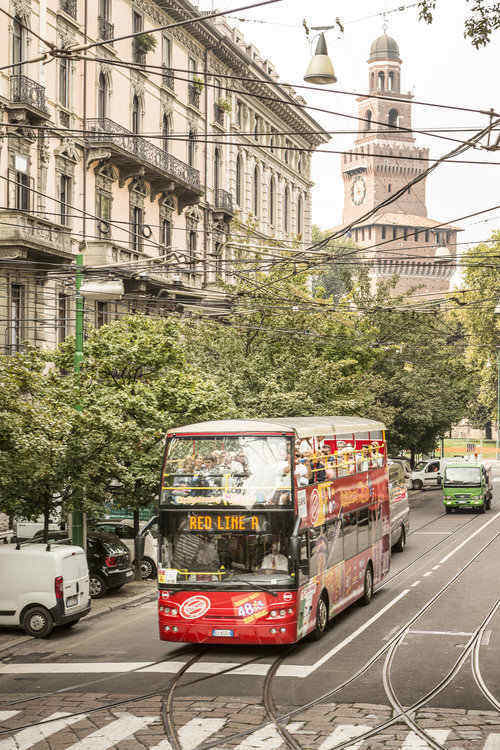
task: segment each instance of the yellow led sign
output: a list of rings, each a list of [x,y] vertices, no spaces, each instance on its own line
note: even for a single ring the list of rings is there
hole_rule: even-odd
[[[189,515],[189,530],[198,531],[259,531],[259,520],[258,516],[250,516],[238,514],[216,514],[212,515]]]

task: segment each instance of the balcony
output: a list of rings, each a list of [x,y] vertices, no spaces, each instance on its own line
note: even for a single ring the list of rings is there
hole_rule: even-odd
[[[114,25],[106,18],[102,17],[98,17],[98,30],[99,38],[104,41],[113,39],[114,35]]]
[[[72,242],[69,228],[19,209],[7,209],[2,211],[2,218],[3,222],[0,226],[0,257],[28,258],[32,260],[57,259],[73,259]]]
[[[59,5],[60,9],[70,16],[76,20],[77,16],[77,0],[60,0]]]
[[[216,103],[214,106],[214,119],[216,123],[222,126],[224,126],[224,119],[225,109]]]
[[[132,48],[133,62],[139,65],[146,65],[146,54],[142,48],[140,41],[137,40],[140,38],[133,38],[132,43]]]
[[[193,84],[189,84],[188,89],[188,102],[190,106],[194,107],[199,110],[200,108],[200,90],[197,86]]]
[[[12,75],[10,78],[10,95],[11,105],[8,105],[10,109],[24,111],[25,115],[29,119],[34,121],[49,118],[45,97],[45,88],[38,83],[23,75]]]
[[[160,193],[174,193],[178,201],[179,214],[185,206],[197,203],[202,193],[199,171],[159,148],[140,135],[136,135],[108,118],[87,120],[87,127],[90,132],[87,138],[87,143],[90,149],[89,161],[108,159],[120,170],[120,185],[124,185],[125,181],[131,177],[142,175],[151,187],[151,201]]]
[[[234,215],[232,195],[227,191],[223,189],[215,189],[215,212],[224,214],[227,216],[231,217]]]
[[[174,78],[174,71],[170,68],[164,65],[163,68],[162,83],[164,87],[170,89],[168,90],[175,91]]]

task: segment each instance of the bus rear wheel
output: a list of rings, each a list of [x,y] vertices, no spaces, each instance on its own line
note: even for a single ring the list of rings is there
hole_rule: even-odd
[[[328,622],[328,606],[326,597],[323,593],[318,601],[316,612],[316,621],[314,630],[312,632],[312,636],[314,640],[319,640],[325,633]]]
[[[370,563],[366,569],[365,573],[364,584],[364,591],[362,596],[359,603],[363,606],[367,606],[371,601],[373,597],[373,571]]]

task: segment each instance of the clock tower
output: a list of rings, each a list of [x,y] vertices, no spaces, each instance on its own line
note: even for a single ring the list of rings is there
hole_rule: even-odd
[[[372,43],[368,63],[368,89],[370,95],[357,97],[359,123],[358,134],[351,154],[344,154],[342,166],[344,185],[344,200],[343,223],[348,223],[365,213],[390,195],[427,167],[428,149],[417,146],[412,133],[411,106],[412,94],[401,92],[401,62],[398,43],[385,33]],[[418,184],[391,206],[391,211],[426,216],[425,193],[425,180]],[[413,161],[407,157],[416,157],[421,160]]]
[[[448,290],[454,270],[457,234],[461,229],[428,217],[426,203],[426,183],[424,179],[407,189],[400,197],[365,220],[359,218],[376,207],[428,168],[428,148],[416,145],[412,130],[412,93],[401,93],[401,61],[398,43],[384,32],[372,43],[368,60],[368,94],[358,97],[357,104],[359,121],[358,132],[352,149],[343,155],[341,168],[344,186],[343,224],[334,231],[356,222],[348,234],[358,247],[365,250],[364,258],[371,261],[369,275],[374,285],[379,279],[397,276],[398,280],[393,292],[397,294],[423,287],[429,298],[442,299],[443,292]]]

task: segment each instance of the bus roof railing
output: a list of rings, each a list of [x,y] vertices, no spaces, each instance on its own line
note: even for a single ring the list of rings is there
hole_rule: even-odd
[[[271,433],[294,433],[298,438],[319,437],[337,435],[345,435],[368,432],[373,433],[385,430],[385,425],[381,422],[354,416],[323,416],[321,417],[292,417],[261,419],[239,419],[211,421],[192,424],[170,429],[167,433],[167,436],[187,434],[212,434]]]

